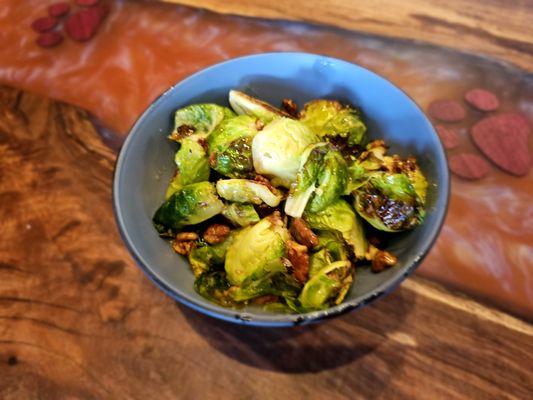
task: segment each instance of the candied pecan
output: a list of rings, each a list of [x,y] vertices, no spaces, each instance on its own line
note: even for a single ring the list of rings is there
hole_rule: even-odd
[[[298,118],[298,107],[296,103],[291,99],[286,98],[282,100],[282,109],[293,118]]]
[[[295,218],[292,222],[290,229],[291,234],[295,238],[297,242],[306,246],[309,248],[313,248],[319,244],[318,237],[314,233],[308,226],[304,220],[300,218]]]
[[[260,119],[256,119],[255,124],[256,129],[259,131],[263,129],[265,125]]]
[[[372,272],[380,272],[389,267],[394,266],[397,262],[397,257],[390,253],[386,251],[382,250],[378,250],[374,256],[372,260]]]
[[[203,235],[203,239],[210,244],[217,244],[223,242],[228,236],[230,232],[229,226],[221,224],[213,224],[207,228]]]
[[[176,235],[175,239],[172,244],[174,251],[182,255],[188,255],[197,244],[196,242],[199,237],[196,233],[192,232],[181,232]]]
[[[309,258],[308,251],[307,247],[289,239],[286,244],[287,248],[287,257],[291,263],[293,268],[293,274],[296,279],[302,283],[304,283],[308,280],[309,266]]]

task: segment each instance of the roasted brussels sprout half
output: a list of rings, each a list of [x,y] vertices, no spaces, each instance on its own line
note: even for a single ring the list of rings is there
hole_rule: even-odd
[[[260,219],[260,218],[252,204],[231,203],[226,205],[225,209],[222,211],[222,215],[232,222],[232,224],[238,227],[245,227],[257,223]]]
[[[314,132],[322,138],[334,138],[344,140],[348,146],[353,147],[362,144],[365,138],[366,126],[362,121],[360,113],[356,110],[348,106],[342,106],[338,101],[319,99],[306,103],[300,114],[300,120],[308,126]]]
[[[340,233],[345,241],[350,245],[353,250],[355,256],[359,259],[364,259],[367,250],[368,244],[367,240],[364,234],[364,230],[361,222],[348,203],[342,199],[338,199],[323,210],[315,213],[305,212],[303,218],[312,229],[324,230],[336,232]]]
[[[239,286],[246,280],[254,280],[259,279],[271,272],[285,272],[286,268],[282,259],[286,254],[285,243],[289,237],[288,231],[281,220],[279,216],[273,214],[263,219],[255,225],[244,228],[234,236],[233,240],[227,251],[226,256],[225,268],[227,277],[231,284]]]
[[[249,173],[253,171],[252,150],[251,146],[253,137],[257,134],[257,119],[245,115],[241,115],[230,119],[226,119],[220,123],[207,139],[208,141],[211,167],[222,175],[235,178],[246,177]]]
[[[220,197],[233,202],[259,204],[264,203],[271,207],[276,207],[280,202],[282,198],[281,194],[278,192],[275,193],[269,188],[267,186],[255,181],[243,179],[228,179],[226,180],[219,180],[216,185],[217,191]]]
[[[337,151],[328,143],[321,143],[311,146],[304,152],[301,162],[301,166],[298,172],[295,183],[291,186],[291,190],[285,205],[285,213],[290,216],[300,218],[306,208],[311,212],[321,211],[342,195],[346,189],[347,177],[347,167],[346,162],[342,155]]]
[[[404,174],[397,174],[385,172],[374,172],[365,184],[354,191],[354,207],[358,214],[374,227],[379,230],[391,232],[396,232],[411,229],[418,225],[423,221],[425,213],[422,201],[416,192],[408,176]]]
[[[273,271],[275,272],[270,272],[258,279],[248,279],[243,282],[241,286],[233,287],[230,291],[230,295],[233,300],[240,302],[267,295],[271,295],[278,296],[284,299],[296,300],[301,289],[302,285],[292,276],[285,272]]]
[[[273,178],[272,181],[275,185],[279,185],[289,188],[291,183],[296,180],[296,176],[300,166],[300,158],[306,147],[313,143],[318,142],[318,137],[305,125],[298,121],[288,118],[280,118],[271,122],[258,133],[254,138],[252,142],[253,165],[257,173]]]
[[[299,301],[302,307],[307,311],[322,309],[328,307],[330,303],[339,304],[343,300],[353,281],[351,263],[348,261],[338,261],[330,264],[315,272],[314,274],[304,286],[299,297]]]
[[[214,185],[208,182],[202,182],[191,184],[183,187],[177,191],[161,205],[154,215],[153,220],[154,226],[161,235],[172,235],[185,226],[200,223],[222,212],[224,205],[217,195]]]
[[[332,231],[319,231],[318,234],[319,244],[316,249],[326,249],[330,255],[333,261],[345,261],[349,259],[349,256],[346,247],[346,245],[342,237],[338,232]]]
[[[222,120],[235,116],[234,112],[228,108],[213,104],[194,104],[180,109],[175,112],[174,119],[174,128],[172,132],[169,136],[169,139],[179,142],[185,137],[193,135],[204,138],[211,133]]]
[[[257,118],[266,124],[279,117],[289,117],[289,115],[281,110],[273,106],[268,103],[248,95],[240,91],[234,90],[230,90],[229,95],[229,103],[235,112],[240,115],[246,115]]]
[[[231,243],[233,236],[229,235],[224,242],[214,245],[210,245],[203,243],[193,249],[189,254],[188,259],[194,274],[198,276],[207,271],[220,267],[219,269],[223,269],[227,249]]]
[[[203,297],[220,305],[227,307],[232,307],[237,305],[229,295],[229,290],[231,286],[226,277],[223,271],[216,271],[214,272],[207,272],[203,273],[195,279],[194,286],[195,290]]]
[[[175,162],[177,167],[176,172],[171,181],[168,187],[166,194],[167,199],[178,190],[184,186],[191,184],[209,180],[210,170],[209,162],[206,150],[198,141],[193,138],[188,137],[181,140],[181,146],[175,155]]]
[[[348,166],[348,185],[345,194],[350,193],[364,185],[372,175],[373,172],[387,172],[390,174],[396,174],[400,173],[406,175],[409,179],[416,193],[423,204],[425,204],[426,193],[428,184],[415,159],[411,157],[404,159],[397,155],[387,156],[387,148],[385,144],[382,140],[377,140],[368,144],[364,152]]]

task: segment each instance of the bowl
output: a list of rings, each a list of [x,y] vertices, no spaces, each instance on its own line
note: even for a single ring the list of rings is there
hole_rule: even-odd
[[[301,53],[267,53],[236,58],[203,69],[170,88],[152,103],[133,126],[119,154],[115,170],[113,186],[113,202],[117,224],[124,242],[141,269],[166,293],[187,306],[214,317],[233,322],[272,327],[288,326],[319,321],[371,303],[396,287],[417,268],[437,237],[446,214],[449,192],[449,175],[444,150],[434,128],[416,103],[401,90],[384,78],[366,69],[348,62],[320,55]],[[176,254],[168,243],[160,238],[152,225],[153,213],[163,201],[167,184],[174,171],[173,157],[176,147],[165,138],[171,129],[173,111],[189,104],[203,102],[226,104],[228,91],[234,88],[239,89],[276,105],[284,98],[291,98],[301,105],[314,98],[332,98],[361,107],[366,117],[370,139],[383,138],[395,153],[416,156],[429,182],[427,201],[427,214],[424,224],[411,231],[397,235],[389,244],[388,250],[398,256],[397,266],[376,274],[365,268],[358,269],[354,283],[343,303],[325,310],[301,314],[278,314],[265,311],[257,306],[248,306],[241,309],[224,308],[206,300],[196,293],[193,287],[194,277],[186,259]]]

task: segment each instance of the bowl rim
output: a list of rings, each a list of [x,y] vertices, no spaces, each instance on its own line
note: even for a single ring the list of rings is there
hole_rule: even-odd
[[[369,69],[348,61],[324,55],[304,52],[268,52],[242,56],[226,60],[201,69],[185,77],[167,89],[153,100],[137,119],[129,131],[116,159],[114,169],[112,187],[112,195],[113,211],[116,224],[123,242],[136,263],[139,267],[152,282],[173,299],[197,311],[215,318],[231,322],[261,327],[286,327],[316,322],[331,318],[365,306],[395,290],[405,279],[415,271],[427,255],[437,239],[445,221],[448,210],[450,194],[450,175],[447,167],[442,171],[443,179],[439,184],[439,192],[443,192],[444,199],[443,207],[436,210],[438,223],[433,226],[430,232],[429,239],[404,272],[393,276],[383,282],[373,291],[359,296],[327,309],[300,314],[278,314],[254,316],[236,309],[219,306],[206,300],[203,304],[184,294],[180,290],[169,286],[158,277],[135,247],[128,233],[124,227],[124,220],[122,215],[118,188],[123,165],[125,161],[127,152],[136,135],[143,131],[138,128],[153,110],[178,87],[206,72],[226,64],[237,63],[243,60],[254,58],[268,58],[274,56],[285,56],[314,58],[337,63],[345,64],[351,67],[361,69],[368,73],[384,80],[395,88],[401,91],[420,113],[429,125],[432,134],[439,139],[433,125],[416,101],[403,90],[386,78]],[[439,151],[447,165],[447,156],[441,141],[438,139]]]

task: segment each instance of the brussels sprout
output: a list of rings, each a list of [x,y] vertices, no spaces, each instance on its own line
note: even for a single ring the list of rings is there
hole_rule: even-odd
[[[334,138],[341,139],[346,142],[348,146],[352,147],[357,145],[361,145],[365,138],[366,126],[361,119],[360,112],[347,106],[343,107],[339,102],[330,100],[318,99],[307,103],[304,107],[300,114],[300,120],[308,126],[317,134],[322,138]]]
[[[215,104],[194,104],[180,109],[175,112],[174,121],[174,128],[172,132],[169,136],[169,139],[180,142],[183,138],[194,134],[200,137],[205,137],[210,134],[219,123],[226,118],[230,118],[236,115],[229,108],[220,106]]]
[[[219,266],[223,268],[227,249],[232,241],[232,235],[228,236],[224,242],[214,245],[203,244],[193,249],[190,253],[188,257],[192,270],[196,277],[203,273]]]
[[[319,231],[318,233],[319,245],[316,247],[319,249],[326,249],[330,255],[333,261],[344,261],[348,260],[348,254],[343,239],[339,233],[331,231]]]
[[[166,193],[167,200],[171,195],[184,186],[190,184],[209,180],[210,170],[208,158],[207,154],[204,148],[198,141],[189,137],[182,139],[180,148],[175,155],[175,162],[177,166],[176,172],[170,183]]]
[[[199,293],[202,297],[226,307],[231,307],[236,305],[234,301],[230,297],[228,291],[230,288],[230,284],[226,278],[224,272],[220,271],[214,272],[206,272],[197,277],[194,283],[194,287],[197,293]]]
[[[229,95],[229,103],[235,112],[240,115],[246,115],[258,118],[260,120],[266,124],[279,117],[288,117],[289,115],[266,102],[250,96],[240,91],[234,90],[230,90]]]
[[[251,203],[259,205],[264,202],[271,207],[276,207],[280,202],[282,198],[281,193],[274,193],[265,185],[258,182],[244,179],[229,179],[227,180],[221,180],[217,181],[216,186],[219,196],[227,200],[240,203]]]
[[[254,137],[252,142],[253,164],[256,172],[260,174],[275,178],[272,182],[276,185],[281,185],[289,188],[291,183],[295,181],[298,170],[300,166],[300,158],[306,147],[313,143],[318,142],[318,137],[305,125],[298,121],[287,118],[279,118],[270,123]]]
[[[348,203],[342,199],[338,199],[333,203],[323,210],[315,213],[305,212],[303,218],[312,229],[325,230],[339,232],[343,238],[353,249],[355,256],[359,259],[363,259],[367,250],[368,245],[361,222]]]
[[[333,260],[329,252],[325,247],[315,253],[311,254],[309,260],[309,277],[310,279],[318,273],[318,272],[326,267],[333,262]]]
[[[154,215],[153,220],[154,226],[160,234],[173,234],[184,226],[196,224],[206,220],[223,211],[224,205],[217,195],[214,185],[208,182],[201,182],[188,185],[183,187],[176,192],[160,206]]]
[[[251,146],[252,140],[257,132],[256,119],[246,115],[243,115],[228,119],[221,122],[208,138],[211,167],[221,174],[230,177],[246,177],[249,173],[253,171],[252,152]]]
[[[285,243],[289,236],[288,232],[280,218],[273,215],[263,219],[255,225],[243,228],[240,232],[236,233],[232,243],[229,247],[226,254],[225,269],[227,273],[228,280],[234,285],[240,285],[247,279],[253,280],[261,278],[271,272],[284,272],[286,269],[281,259],[286,254]]]
[[[240,287],[233,287],[230,291],[230,295],[234,301],[246,301],[260,296],[271,295],[279,296],[285,299],[285,298],[296,299],[302,287],[302,285],[293,277],[287,273],[275,271],[277,272],[271,272],[258,279],[246,279]]]
[[[416,193],[422,204],[425,204],[426,193],[428,184],[426,179],[420,169],[415,158],[411,157],[404,159],[397,155],[386,156],[387,148],[382,140],[377,140],[368,144],[365,151],[348,167],[349,180],[345,194],[348,194],[366,184],[373,172],[385,171],[391,174],[402,173],[408,177]]]
[[[232,222],[236,226],[245,227],[257,223],[260,219],[253,205],[249,204],[232,203],[228,205],[227,204],[222,213],[222,215]]]
[[[309,276],[312,277],[323,268],[335,261],[348,261],[348,254],[343,240],[337,232],[327,231],[318,231],[319,245],[315,248],[319,250],[310,256],[310,263]],[[368,256],[368,250],[366,254]]]
[[[304,309],[311,310],[323,309],[327,307],[329,301],[334,299],[335,304],[339,304],[343,299],[353,280],[351,274],[352,270],[350,261],[338,261],[332,263],[318,271],[305,285],[299,297],[300,304]]]
[[[306,208],[313,213],[322,210],[342,195],[345,191],[347,180],[347,167],[346,162],[340,153],[332,148],[333,147],[325,142],[310,146],[312,150],[306,149],[302,156],[302,165],[299,170],[297,175],[295,184],[291,186],[291,191],[285,205],[285,213],[290,216],[300,218]]]
[[[355,198],[354,205],[357,213],[378,230],[393,232],[401,231],[413,228],[423,221],[425,214],[422,202],[407,175],[403,174],[396,174],[385,172],[374,172],[366,183],[355,191]]]

